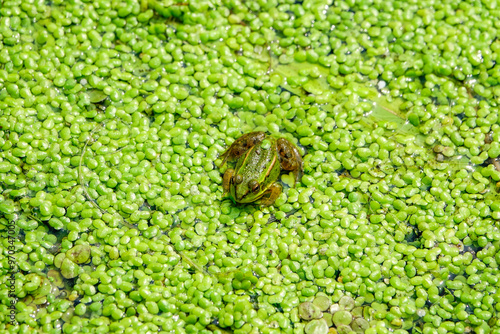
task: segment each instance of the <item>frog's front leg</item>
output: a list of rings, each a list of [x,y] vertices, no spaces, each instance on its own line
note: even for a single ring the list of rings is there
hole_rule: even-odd
[[[277,184],[276,182],[271,185],[263,195],[260,200],[260,204],[266,206],[273,204],[282,191],[282,187],[278,182]]]
[[[224,173],[223,180],[223,189],[226,194],[230,192],[230,187],[233,175],[234,175],[234,169],[229,169]]]
[[[297,148],[290,142],[283,138],[277,139],[277,148],[280,160],[281,168],[284,170],[293,172],[295,176],[296,183],[300,178],[302,174],[303,165],[301,156]]]

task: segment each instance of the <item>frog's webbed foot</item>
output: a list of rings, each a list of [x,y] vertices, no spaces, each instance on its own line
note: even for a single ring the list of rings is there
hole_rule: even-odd
[[[278,183],[273,183],[263,195],[260,200],[260,204],[266,206],[272,205],[281,193],[282,191],[282,186]]]
[[[297,182],[301,179],[302,173],[303,165],[301,156],[298,150],[294,145],[284,138],[277,139],[277,144],[278,154],[280,159],[281,169],[288,171],[292,171],[295,176],[295,181]]]
[[[231,145],[221,157],[223,160],[220,166],[221,168],[225,163],[227,161],[231,161],[237,159],[252,147],[264,140],[266,136],[265,132],[260,131],[258,132],[253,132],[245,134],[239,138],[234,142]]]

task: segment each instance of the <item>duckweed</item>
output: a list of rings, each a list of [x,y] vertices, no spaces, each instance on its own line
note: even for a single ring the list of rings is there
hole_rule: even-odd
[[[305,1],[80,1],[3,1],[0,11],[0,259],[2,333],[148,332],[225,333],[499,333],[500,192],[500,134],[498,74],[498,10],[494,1]],[[260,130],[297,142],[304,162],[304,176],[296,185],[288,174],[282,176],[283,192],[272,207],[236,206],[222,198],[221,154],[239,135]],[[5,317],[15,302],[15,319]]]

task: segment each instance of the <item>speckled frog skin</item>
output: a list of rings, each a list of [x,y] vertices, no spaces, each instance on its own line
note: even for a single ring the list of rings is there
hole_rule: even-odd
[[[223,160],[221,167],[228,161],[232,161],[237,160],[235,168],[227,170],[224,175],[223,184],[224,190],[233,201],[237,203],[249,203],[258,202],[263,205],[272,205],[282,190],[282,185],[277,181],[282,171],[292,171],[297,182],[299,180],[302,170],[302,160],[297,148],[290,142],[283,138],[276,138],[267,135],[263,132],[253,132],[244,135],[237,139],[227,150],[222,156]]]

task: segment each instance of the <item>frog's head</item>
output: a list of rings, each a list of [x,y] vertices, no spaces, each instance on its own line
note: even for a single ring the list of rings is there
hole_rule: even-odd
[[[238,174],[233,177],[234,193],[235,201],[239,203],[250,203],[255,201],[262,196],[263,192],[261,189],[261,185],[256,178],[245,178],[242,174]]]

